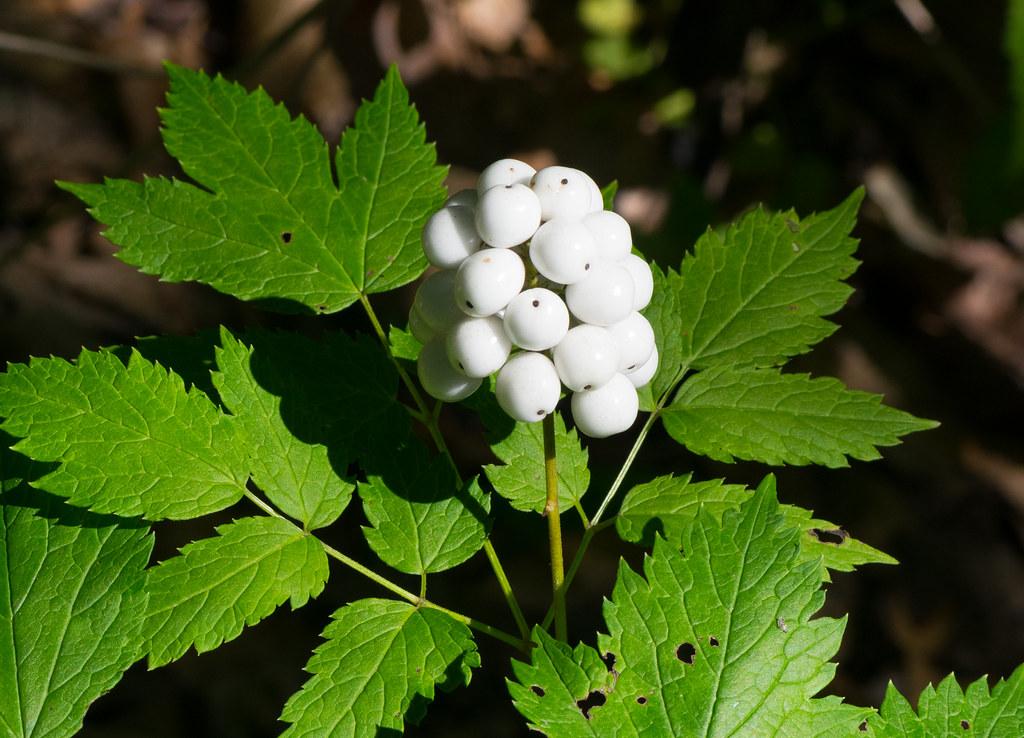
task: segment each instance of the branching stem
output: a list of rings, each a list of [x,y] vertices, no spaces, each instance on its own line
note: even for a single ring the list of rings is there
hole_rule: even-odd
[[[564,568],[558,492],[558,479],[554,419],[553,414],[549,414],[543,418],[544,457],[546,488],[546,502],[544,513],[548,520],[551,578],[556,639],[567,641],[567,622],[565,604]]]

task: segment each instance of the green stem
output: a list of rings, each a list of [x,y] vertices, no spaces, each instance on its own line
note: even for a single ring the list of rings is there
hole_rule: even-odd
[[[565,606],[564,567],[558,493],[558,481],[554,421],[554,416],[550,414],[543,418],[544,457],[546,488],[546,502],[544,513],[548,521],[551,577],[556,638],[564,642],[567,638],[567,622]]]
[[[459,487],[463,484],[457,465],[440,429],[439,420],[442,403],[437,402],[432,409],[426,403],[416,384],[399,361],[393,355],[390,342],[367,296],[361,294],[360,301],[380,341],[386,350],[402,381],[409,392],[438,451],[447,458],[455,474]],[[491,541],[486,539],[483,547],[502,592],[524,641],[529,641],[529,629],[516,597]]]
[[[419,596],[420,600],[425,600],[427,591],[427,572],[421,572],[420,589]]]
[[[575,556],[566,574],[562,590],[566,591],[573,580],[582,563],[583,557],[580,551],[585,551],[591,540],[597,533],[614,524],[614,517],[612,519],[598,523],[586,529],[581,540],[578,552],[579,555]],[[540,626],[545,630],[550,627],[555,614],[554,604],[548,610]]]

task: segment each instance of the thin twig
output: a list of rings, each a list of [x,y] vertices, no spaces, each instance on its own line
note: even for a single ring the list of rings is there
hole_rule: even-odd
[[[546,502],[544,513],[548,521],[551,577],[556,638],[562,641],[567,641],[567,621],[565,605],[564,567],[558,493],[558,479],[554,421],[553,413],[543,418],[544,457],[546,488]]]
[[[73,65],[120,75],[159,78],[165,76],[161,66],[148,67],[117,60],[104,55],[54,41],[0,31],[0,51],[30,55],[58,61]]]

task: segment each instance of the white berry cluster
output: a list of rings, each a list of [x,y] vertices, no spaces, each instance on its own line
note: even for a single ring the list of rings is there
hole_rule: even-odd
[[[558,166],[537,170],[516,159],[501,159],[483,170],[475,189],[458,192],[425,225],[421,241],[428,261],[441,270],[430,275],[419,288],[409,318],[410,331],[425,344],[417,364],[420,382],[428,393],[441,401],[455,402],[472,394],[486,377],[497,371],[496,395],[501,408],[517,421],[538,422],[556,408],[563,383],[572,393],[571,408],[577,428],[588,436],[605,437],[629,429],[638,414],[638,389],[651,380],[659,362],[652,329],[640,312],[652,299],[653,281],[649,265],[631,252],[632,240],[629,225],[618,214],[604,210],[601,192],[593,180],[581,170]]]

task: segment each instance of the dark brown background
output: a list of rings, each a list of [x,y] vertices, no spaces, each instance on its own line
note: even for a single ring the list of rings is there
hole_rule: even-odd
[[[645,4],[631,29],[612,32],[632,3],[489,0],[209,2],[197,0],[6,0],[0,9],[0,351],[7,361],[110,344],[153,333],[188,334],[216,324],[367,330],[358,314],[309,321],[264,314],[199,286],[161,284],[119,263],[77,202],[56,190],[51,181],[177,172],[159,145],[154,107],[163,99],[162,58],[221,72],[269,92],[307,114],[333,142],[390,61],[398,62],[456,189],[492,160],[510,154],[541,165],[558,161],[622,183],[618,207],[633,223],[639,245],[663,264],[675,264],[706,224],[724,222],[757,201],[807,212],[832,206],[860,183],[869,189],[858,230],[863,265],[853,280],[858,292],[837,319],[843,327],[797,368],[838,375],[851,386],[884,393],[889,403],[944,424],[885,452],[885,460],[841,470],[778,469],[781,498],[807,507],[902,560],[901,565],[836,576],[825,610],[851,614],[833,689],[855,703],[878,705],[887,679],[912,692],[953,669],[962,680],[1007,675],[1024,657],[1024,451],[1022,444],[1024,356],[1024,177],[1010,165],[1014,132],[1010,69],[1003,51],[1005,4],[906,0],[738,1],[670,0]],[[333,608],[354,597],[383,595],[367,583],[336,569],[325,595],[295,615],[284,609],[213,654],[191,655],[155,673],[138,666],[89,713],[86,736],[256,736],[276,734],[280,707],[303,680],[301,668]],[[440,699],[415,735],[524,735],[503,685],[509,651],[482,640],[485,665],[468,689]],[[545,533],[541,520],[509,513],[493,534],[529,616],[546,609]],[[571,597],[571,635],[592,641],[619,554],[638,563],[639,550],[600,537]],[[431,597],[511,628],[485,563],[480,558],[431,582]],[[767,470],[752,464],[729,469],[689,456],[658,431],[630,477],[638,482],[673,469],[755,483]],[[445,425],[466,468],[487,458],[471,418],[448,414]],[[625,439],[594,443],[594,507],[627,449]],[[364,561],[377,563],[360,538],[358,505],[353,505],[331,539]],[[210,529],[203,521],[160,528],[159,555]],[[627,48],[637,63],[624,79],[595,47]],[[412,295],[408,290],[380,298],[381,312],[398,323]],[[662,101],[672,93],[681,104],[671,116]],[[604,8],[603,42],[592,19]]]

